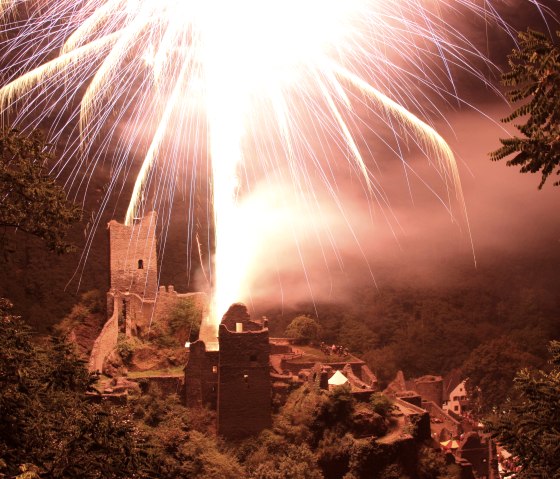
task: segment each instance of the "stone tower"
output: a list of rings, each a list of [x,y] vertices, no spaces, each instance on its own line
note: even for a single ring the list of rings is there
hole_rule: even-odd
[[[157,216],[155,212],[150,212],[143,219],[137,220],[130,226],[118,223],[114,220],[108,223],[110,250],[110,293],[135,294],[145,300],[155,300],[158,288],[158,279],[156,245],[156,230]]]
[[[198,340],[190,345],[188,361],[185,368],[185,394],[186,404],[188,407],[207,406],[214,410],[217,408],[218,384],[218,374],[219,350],[208,350],[203,340]]]
[[[271,426],[271,386],[269,361],[270,349],[268,328],[256,327],[256,323],[251,321],[244,305],[237,304],[232,306],[222,321],[219,331],[218,394],[218,434],[228,439],[239,439],[258,434],[262,430]],[[228,327],[232,322],[231,318],[235,321],[235,328],[232,332]],[[239,314],[242,307],[246,314]]]

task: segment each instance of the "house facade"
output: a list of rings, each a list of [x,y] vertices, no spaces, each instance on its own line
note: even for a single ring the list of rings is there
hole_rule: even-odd
[[[461,380],[460,382],[453,386],[446,392],[446,396],[444,400],[442,409],[447,412],[452,412],[461,415],[465,413],[469,409],[469,404],[466,387],[466,380]]]

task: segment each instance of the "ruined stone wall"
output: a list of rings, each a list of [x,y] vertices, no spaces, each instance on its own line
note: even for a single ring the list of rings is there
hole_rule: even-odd
[[[203,314],[207,309],[207,304],[208,300],[206,294],[201,292],[193,293],[177,293],[172,285],[168,286],[160,286],[158,291],[156,304],[154,314],[153,321],[165,321],[171,314],[181,301],[186,300],[192,301],[198,310]]]
[[[417,393],[421,395],[423,400],[427,401],[431,401],[441,408],[443,401],[443,379],[439,376],[424,376],[414,381],[414,388]]]
[[[184,378],[179,376],[160,375],[162,376],[146,376],[144,377],[140,376],[135,378],[136,381],[141,382],[145,382],[147,386],[146,385],[147,392],[160,394],[161,393],[167,395],[176,394],[180,396],[184,395]]]
[[[362,381],[369,385],[372,389],[377,390],[378,390],[378,383],[377,378],[369,368],[369,367],[365,364],[361,366],[360,370],[360,374],[359,376]]]
[[[437,418],[441,422],[442,426],[446,428],[451,433],[453,437],[458,437],[463,431],[461,423],[452,417],[448,414],[436,404],[431,401],[422,401],[421,407],[429,412],[431,418]]]
[[[171,286],[160,286],[157,295],[157,300],[156,307],[154,313],[154,319],[159,320],[167,318],[173,310],[179,302],[180,298],[187,296],[183,294],[179,294],[175,291],[174,286],[170,285]]]
[[[403,400],[395,397],[395,404],[404,415],[405,423],[412,427],[412,434],[415,439],[421,441],[429,440],[431,437],[431,430],[430,417],[429,413],[425,410]]]
[[[353,388],[356,389],[369,390],[371,394],[375,390],[374,387],[371,383],[367,383],[361,379],[361,377],[355,374],[354,371],[350,365],[346,365],[342,371],[346,377]]]
[[[155,299],[157,291],[157,279],[156,230],[156,223],[157,215],[153,212],[148,214],[140,221],[130,226],[123,225],[113,220],[108,224],[110,243],[110,290],[116,292],[127,292],[134,293],[145,299]]]
[[[156,301],[144,299],[140,296],[132,293],[119,295],[119,314],[126,325],[125,332],[120,326],[120,331],[126,334],[127,337],[133,336],[144,337],[148,330],[153,314]]]
[[[119,316],[119,331],[127,336],[137,336],[141,338],[145,338],[152,327],[157,323],[162,323],[166,324],[172,312],[182,299],[192,299],[201,312],[205,310],[206,296],[204,293],[192,293],[180,294],[176,292],[172,286],[160,286],[156,299],[146,299],[135,293],[109,293],[111,307],[111,311],[115,310]]]
[[[289,356],[281,359],[281,366],[282,370],[291,372],[291,373],[296,375],[304,369],[312,369],[316,362],[303,362],[298,359],[294,359]],[[343,370],[348,365],[351,367],[353,374],[362,380],[363,366],[366,364],[362,361],[351,360],[353,361],[330,362],[324,364],[329,366],[334,370]]]
[[[218,434],[229,439],[236,439],[258,434],[262,430],[271,426],[271,385],[269,361],[270,348],[268,330],[252,331],[241,333],[230,332],[222,323],[219,330],[219,347],[220,351],[218,385],[219,392],[218,399]]]
[[[277,354],[288,354],[292,353],[292,348],[290,345],[286,344],[278,344],[271,342],[271,353],[272,355]]]
[[[292,361],[288,359],[281,359],[281,369],[284,371],[288,371],[294,375],[298,375],[302,370],[307,369],[311,369],[315,366],[315,362],[298,362]]]
[[[422,399],[420,395],[414,391],[402,391],[397,393],[396,394],[395,398],[396,397],[417,407],[422,407]],[[435,404],[431,402],[430,402],[429,404]]]
[[[113,313],[109,319],[105,324],[101,332],[95,341],[91,353],[88,365],[89,372],[102,371],[104,360],[114,349],[117,345],[119,328],[118,323],[118,306],[113,307]],[[117,298],[113,297],[113,303],[117,303]]]
[[[460,458],[464,459],[470,463],[476,473],[477,477],[488,477],[489,473],[489,458],[491,461],[489,445],[488,442],[482,440],[482,438],[475,432],[468,432],[462,441],[459,449],[457,453]]]
[[[112,306],[107,309],[112,313],[94,343],[90,356],[88,367],[89,371],[102,371],[102,367],[105,360],[117,345],[119,334],[122,334],[128,337],[135,335],[141,336],[142,330],[147,330],[147,325],[151,317],[154,305],[154,300],[144,300],[139,296],[135,294],[107,293],[107,303]]]
[[[219,351],[207,351],[204,342],[199,340],[191,344],[188,362],[185,368],[185,401],[188,407],[193,407],[206,405],[216,410],[217,404],[218,374],[219,355]]]

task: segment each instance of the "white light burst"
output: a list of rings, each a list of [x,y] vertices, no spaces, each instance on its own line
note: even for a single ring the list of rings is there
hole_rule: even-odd
[[[269,153],[267,161],[286,161],[293,176],[305,187],[309,168],[322,166],[319,154],[298,127],[304,118],[312,122],[312,127],[337,142],[347,161],[363,180],[368,195],[384,202],[381,190],[361,152],[352,120],[366,106],[389,124],[398,123],[434,163],[464,213],[464,203],[454,156],[443,137],[417,115],[434,108],[429,103],[430,94],[453,90],[452,70],[461,69],[477,76],[469,61],[481,56],[465,37],[446,23],[444,15],[458,10],[490,20],[494,15],[490,1],[465,0],[2,0],[4,85],[0,90],[0,109],[17,113],[17,122],[37,123],[54,116],[54,137],[75,119],[79,129],[79,143],[69,145],[60,165],[72,172],[70,182],[88,181],[79,176],[92,171],[99,159],[92,151],[108,151],[109,139],[118,135],[118,123],[126,116],[134,133],[112,161],[116,179],[131,167],[128,153],[144,147],[145,158],[139,170],[125,221],[129,224],[143,207],[145,195],[155,164],[171,165],[157,181],[169,187],[183,157],[165,143],[181,137],[207,153],[211,161],[215,249],[211,322],[214,326],[229,305],[239,299],[243,272],[251,252],[243,248],[250,233],[236,230],[236,201],[241,163],[252,160],[244,147],[248,135],[261,144],[254,151],[267,152],[266,136],[271,124],[281,147]],[[150,131],[150,141],[143,147],[142,132]],[[82,164],[75,156],[78,152],[90,162]],[[312,158],[311,165],[302,165],[302,158]],[[327,178],[328,174],[318,170],[316,176]],[[109,188],[117,187],[115,178]]]

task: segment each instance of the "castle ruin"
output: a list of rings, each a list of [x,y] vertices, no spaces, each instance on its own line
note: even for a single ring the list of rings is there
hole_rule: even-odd
[[[218,350],[207,350],[203,340],[195,341],[190,347],[190,355],[185,370],[185,399],[188,406],[206,405],[218,411],[218,434],[228,439],[239,439],[257,434],[271,425],[271,403],[272,399],[270,365],[270,345],[267,324],[263,321],[251,321],[245,305],[237,303],[231,306],[224,316],[219,328],[218,343]]]
[[[119,337],[146,337],[152,326],[167,316],[176,307],[180,300],[188,298],[195,299],[204,310],[206,299],[204,293],[177,293],[173,286],[158,286],[158,268],[156,230],[157,216],[153,211],[140,219],[134,220],[133,225],[125,225],[113,220],[108,223],[108,229],[110,250],[109,257],[109,288],[107,294],[107,321],[93,346],[89,361],[89,370],[102,372],[107,358],[117,346]]]
[[[184,370],[183,395],[186,405],[192,407],[205,406],[217,411],[217,432],[225,438],[235,440],[254,435],[271,426],[271,417],[273,396],[281,402],[292,389],[308,382],[314,382],[320,378],[320,387],[329,388],[328,381],[337,371],[343,374],[357,399],[366,401],[377,386],[377,380],[362,360],[349,356],[325,365],[301,360],[301,353],[285,338],[270,339],[267,319],[251,320],[245,305],[236,302],[228,309],[219,326],[218,337],[206,320],[202,323],[199,339],[188,345],[188,359]],[[182,299],[194,297],[203,316],[207,315],[207,299],[203,293],[178,294],[172,286],[158,286],[158,273],[155,213],[151,213],[129,225],[124,225],[112,220],[108,225],[110,248],[110,267],[109,288],[107,293],[108,319],[94,344],[89,363],[89,371],[103,371],[122,338],[149,339],[154,325],[166,321]]]

